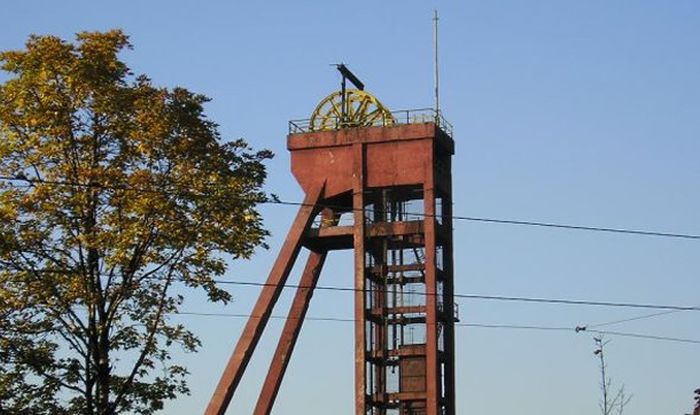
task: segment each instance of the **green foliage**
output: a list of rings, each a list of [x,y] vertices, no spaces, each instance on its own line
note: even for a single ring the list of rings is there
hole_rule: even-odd
[[[187,328],[170,322],[167,315],[176,313],[184,298],[173,293],[174,283],[203,290],[211,301],[227,302],[232,297],[213,282],[226,270],[223,254],[248,259],[267,235],[255,206],[266,198],[261,189],[266,173],[262,162],[272,156],[268,151],[252,152],[244,140],[222,143],[216,124],[206,118],[202,109],[208,98],[182,89],[156,88],[146,76],[135,77],[117,55],[130,45],[124,32],[116,31],[80,33],[73,44],[52,36],[30,36],[25,50],[0,53],[0,63],[11,79],[0,85],[0,175],[19,179],[0,182],[0,413],[27,414],[112,414],[124,412],[150,414],[162,408],[164,401],[187,392],[186,369],[171,362],[170,350],[176,345],[195,352],[200,342]]]

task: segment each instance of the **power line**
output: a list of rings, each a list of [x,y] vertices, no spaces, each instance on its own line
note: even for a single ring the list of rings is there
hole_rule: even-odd
[[[583,331],[598,334],[646,339],[678,342],[694,344],[700,344],[700,340],[663,336],[644,334],[613,331],[589,329],[583,330],[578,330],[567,327],[532,326],[524,325],[485,324],[484,324],[478,323],[466,323],[462,324],[455,324],[470,327],[504,329],[534,330],[547,331],[573,331],[577,333]]]
[[[201,312],[177,312],[170,315],[188,315],[192,316],[215,317],[249,318],[261,318],[260,316],[256,317],[249,314],[235,313],[223,313]],[[355,322],[356,320],[347,318],[329,317],[305,317],[304,320],[315,321],[342,322],[348,323]],[[294,320],[299,318],[277,315],[271,315],[267,318],[275,320]]]
[[[663,312],[593,325],[579,326],[581,329],[598,327],[613,324],[683,311],[700,311],[700,306],[686,306],[666,304],[653,304],[626,302],[616,302],[589,300],[578,300],[558,298],[494,295],[465,294],[455,293],[452,297],[474,300],[513,302],[520,302],[542,304],[607,307],[664,310]],[[263,282],[223,280],[213,279],[212,281],[217,284],[256,287],[278,287],[296,289],[309,289],[338,292],[375,292],[390,295],[396,293],[391,290],[363,290],[352,287],[329,286],[319,285],[313,286],[297,284],[275,284]],[[411,291],[403,291],[403,295],[429,297],[443,295],[439,293],[434,293]],[[39,273],[47,273],[66,274],[68,271],[56,270],[46,270]],[[187,283],[187,280],[180,278],[172,278],[173,282]],[[148,280],[162,280],[162,277],[152,276]],[[99,274],[104,277],[108,274]]]
[[[685,233],[674,233],[632,229],[565,224],[549,222],[517,220],[482,217],[453,215],[449,218],[456,220],[509,225],[530,226],[561,229],[625,234],[632,235],[661,237],[700,240],[700,235]],[[263,203],[269,203],[294,206],[315,206],[333,208],[339,208],[340,206],[325,205],[319,204],[316,205],[307,203],[281,200],[269,200]],[[405,212],[405,216],[428,217],[438,217],[439,215],[430,215],[418,212]],[[353,211],[362,209],[342,207],[347,210]]]
[[[623,323],[641,320],[647,319],[659,316],[671,314],[680,312],[685,310],[667,310],[669,311],[664,311],[650,314],[615,320],[584,326],[590,328],[602,327],[606,326],[615,325]]]
[[[490,329],[519,330],[525,330],[566,332],[577,333],[581,331],[571,327],[553,326],[529,325],[496,324],[476,323],[455,323],[455,327],[466,327]],[[677,342],[691,344],[700,344],[700,340],[647,334],[600,330],[585,330],[585,331],[598,334],[662,341]],[[236,313],[193,312],[178,312],[170,315],[196,316],[199,317],[217,317],[240,318],[260,318],[248,314]],[[317,317],[309,316],[304,318],[305,321],[339,322],[348,323],[355,323],[357,319],[332,317]],[[279,320],[292,320],[299,318],[277,315],[272,315],[268,318]]]
[[[660,237],[681,239],[700,240],[700,234],[661,232],[657,231],[611,227],[590,226],[540,221],[520,220],[484,217],[454,215],[449,218],[458,221],[463,221],[510,225],[539,227],[559,229],[624,234],[630,235]],[[19,176],[0,176],[0,180],[9,181],[21,181],[33,184],[45,184],[57,186],[71,186],[87,188],[100,188],[110,190],[119,190],[149,193],[162,193],[166,191],[126,186],[113,186],[96,183],[82,183],[66,181],[37,180]],[[250,198],[238,198],[242,200],[256,203],[308,207],[328,208],[346,211],[363,210],[358,208],[325,204],[311,204],[303,202],[290,201],[273,198],[261,200]],[[406,212],[405,216],[428,217],[438,217],[438,215],[430,215],[419,212]],[[204,197],[207,195],[203,194],[198,196]]]
[[[568,327],[554,326],[528,325],[499,324],[473,323],[456,323],[455,326],[480,328],[497,329],[527,330],[548,331],[558,331],[575,332],[575,328]]]
[[[694,306],[667,305],[659,304],[649,304],[626,302],[614,302],[552,298],[510,296],[492,295],[461,294],[454,294],[454,298],[460,298],[476,300],[482,300],[535,303],[583,306],[617,307],[626,308],[649,309],[681,311],[700,311],[700,307]],[[358,292],[362,290],[350,287],[324,286],[320,285],[314,287],[306,286],[295,284],[284,284],[283,288],[314,288],[320,290],[348,292]],[[277,286],[274,284],[244,281],[215,280],[216,283],[233,285],[246,286],[262,287]],[[421,295],[426,296],[439,295],[435,293],[423,293],[413,292],[412,295]],[[384,294],[392,294],[392,290],[384,290]]]
[[[677,342],[693,344],[700,344],[700,340],[661,336],[645,334],[631,333],[614,331],[598,330],[590,330],[590,332],[599,334],[616,336],[636,338],[645,339]]]
[[[632,308],[668,310],[683,311],[700,311],[700,308],[691,306],[665,305],[622,302],[612,302],[584,300],[558,299],[523,297],[489,296],[483,295],[475,295],[455,294],[456,298],[511,301],[537,303],[558,304],[595,306]]]

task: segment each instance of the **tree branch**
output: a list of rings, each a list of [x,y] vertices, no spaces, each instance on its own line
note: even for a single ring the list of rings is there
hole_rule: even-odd
[[[113,403],[111,406],[114,411],[119,407],[127,392],[134,380],[137,373],[154,344],[155,337],[158,331],[158,326],[162,319],[162,315],[165,304],[165,298],[169,287],[172,282],[172,277],[175,269],[174,264],[168,272],[160,297],[155,316],[154,322],[149,334],[145,345],[141,352],[139,357],[126,381],[124,382]]]

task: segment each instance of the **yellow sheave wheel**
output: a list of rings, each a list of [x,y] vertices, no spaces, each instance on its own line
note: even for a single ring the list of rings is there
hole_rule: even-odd
[[[364,91],[348,88],[345,92],[345,99],[346,111],[342,110],[343,102],[342,91],[337,91],[326,97],[318,104],[311,117],[309,126],[311,131],[317,131],[334,130],[342,128],[347,128],[369,126],[391,126],[396,122],[389,110],[372,95]]]

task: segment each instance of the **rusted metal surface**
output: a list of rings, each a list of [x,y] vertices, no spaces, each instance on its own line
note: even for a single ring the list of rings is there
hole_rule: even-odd
[[[333,226],[335,227],[317,228],[313,228],[308,230],[304,241],[304,245],[312,249],[319,250],[328,250],[326,251],[353,249],[354,243],[354,226]],[[366,226],[365,233],[367,238],[408,235],[416,237],[422,234],[423,226],[423,220],[418,221],[412,221],[372,224]],[[418,238],[416,243],[422,245],[422,239]],[[439,235],[443,233],[442,228],[440,228]]]
[[[310,252],[309,257],[301,278],[286,321],[276,349],[254,412],[255,415],[269,415],[274,403],[300,331],[322,268],[326,257],[327,252]]]
[[[400,392],[426,392],[426,355],[417,355],[419,356],[403,357],[400,360],[400,369],[401,373],[400,384]]]
[[[264,287],[254,307],[253,311],[231,356],[214,394],[206,410],[205,415],[223,415],[225,412],[247,366],[258,342],[269,319],[270,315],[287,279],[301,247],[302,236],[318,210],[315,206],[320,199],[323,191],[323,185],[322,183],[308,193],[303,204],[298,213]]]
[[[424,183],[424,158],[432,152],[434,142],[451,155],[454,150],[453,140],[433,124],[421,124],[403,125],[389,128],[375,127],[350,129],[300,134],[293,134],[288,137],[288,148],[291,152],[292,172],[306,193],[323,177],[327,180],[325,195],[329,198],[352,190],[353,154],[353,144],[362,144],[365,149],[366,169],[365,186],[376,187],[411,185]]]
[[[439,228],[439,236],[444,242],[444,246],[450,249],[443,249],[443,271],[441,275],[444,286],[445,312],[450,313],[450,317],[445,319],[449,322],[444,326],[445,346],[444,354],[445,364],[444,382],[445,386],[445,398],[448,403],[445,415],[455,415],[456,411],[455,360],[455,340],[454,329],[455,317],[454,312],[456,308],[454,298],[454,273],[453,228],[452,179],[451,170],[451,158],[443,153],[442,157],[438,156],[441,162],[442,172],[439,182],[443,197],[442,210],[442,224]]]
[[[433,157],[434,151],[425,155],[425,180],[423,184],[424,197],[425,223],[424,231],[425,235],[426,315],[426,388],[427,395],[426,404],[426,415],[438,415],[439,381],[438,370],[439,366],[438,357],[438,324],[436,254],[436,230],[435,209],[435,192],[434,175],[435,165]]]
[[[237,386],[301,246],[312,250],[255,409],[255,415],[268,415],[279,390],[328,250],[354,249],[355,349],[355,415],[455,415],[453,265],[451,157],[454,151],[453,139],[435,124],[429,122],[385,127],[353,128],[288,135],[288,148],[291,152],[292,172],[308,196],[293,225],[261,295],[207,411],[206,415],[222,415]],[[333,213],[326,208],[318,226],[312,221],[323,206],[332,206]]]
[[[363,143],[352,144],[352,168],[351,172],[353,196],[354,236],[354,262],[355,316],[355,415],[366,415],[366,360],[365,303],[366,299],[365,294],[365,213],[364,209],[365,203],[364,197],[365,193],[365,149]]]

